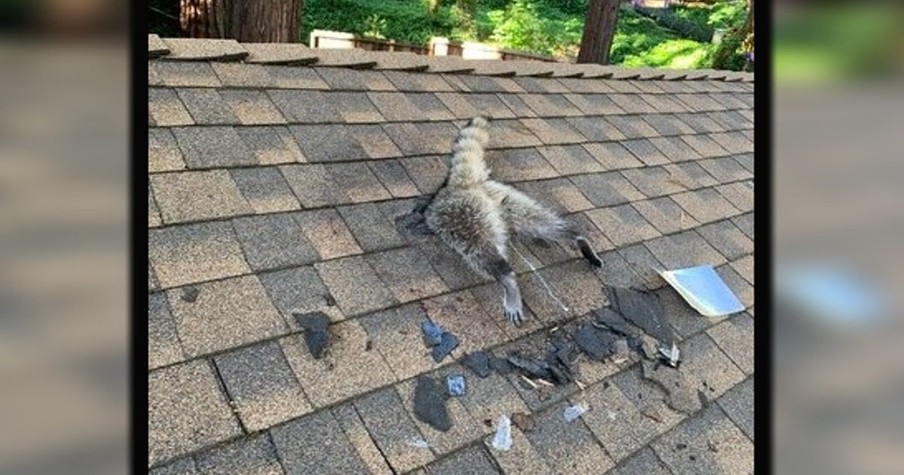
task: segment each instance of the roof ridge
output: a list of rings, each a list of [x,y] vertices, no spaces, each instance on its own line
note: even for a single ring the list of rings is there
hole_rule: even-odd
[[[371,51],[360,49],[314,49],[299,43],[240,43],[231,39],[161,38],[155,34],[148,34],[148,60],[238,62],[258,64],[307,65],[361,69],[416,71],[431,73],[454,73],[493,76],[543,77],[630,80],[703,80],[737,82],[755,82],[753,73],[707,69],[691,70],[640,68],[526,60],[467,59],[456,56],[427,56],[404,52]]]

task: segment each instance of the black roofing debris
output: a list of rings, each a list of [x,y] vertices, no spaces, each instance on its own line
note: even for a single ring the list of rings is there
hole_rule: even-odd
[[[329,317],[322,312],[314,312],[305,314],[293,313],[293,316],[300,327],[304,329],[304,340],[309,351],[316,360],[322,358],[325,354],[329,344],[329,338],[328,327],[330,323]]]
[[[674,333],[664,319],[664,311],[658,298],[655,294],[643,292],[628,288],[609,288],[608,291],[613,310],[654,338],[660,341],[669,344],[674,341]]]
[[[414,415],[421,421],[440,431],[446,432],[453,426],[446,407],[447,396],[440,386],[433,378],[422,375],[417,378],[417,383],[414,392]]]
[[[511,373],[514,369],[512,365],[508,361],[506,358],[502,358],[491,354],[489,363],[491,368],[495,371],[501,376],[505,376]]]
[[[476,374],[479,378],[486,378],[491,374],[492,370],[490,363],[490,357],[484,352],[476,352],[466,355],[462,360],[462,364]]]
[[[598,361],[602,361],[614,352],[613,345],[618,336],[615,334],[598,328],[589,323],[584,323],[576,333],[574,339],[579,348],[592,359]]]
[[[455,349],[459,346],[460,342],[458,338],[450,332],[444,330],[437,324],[428,320],[422,323],[423,341],[428,348],[432,348],[431,355],[435,362],[439,363]]]
[[[192,303],[196,301],[200,294],[200,290],[197,286],[190,285],[183,288],[181,296],[181,299],[186,302]]]

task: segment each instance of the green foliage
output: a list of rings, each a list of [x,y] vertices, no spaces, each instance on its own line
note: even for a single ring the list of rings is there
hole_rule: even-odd
[[[382,39],[387,38],[383,33],[387,28],[387,20],[375,14],[368,17],[365,23],[365,30],[363,34],[364,37]]]
[[[496,10],[488,13],[487,18],[493,26],[491,40],[508,48],[542,54],[552,55],[564,53],[569,45],[577,45],[580,41],[583,25],[580,20],[565,15],[543,4],[539,4],[526,0],[514,0],[506,10]]]
[[[333,30],[353,33],[363,36],[374,31],[375,26],[381,36],[405,43],[426,44],[432,36],[447,36],[453,31],[459,19],[454,14],[450,6],[440,4],[434,15],[428,1],[382,0],[309,0],[304,3],[302,41],[306,43],[310,32],[315,29]]]

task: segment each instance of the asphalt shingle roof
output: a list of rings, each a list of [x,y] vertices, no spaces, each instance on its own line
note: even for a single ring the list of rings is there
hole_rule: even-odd
[[[149,35],[149,89],[149,466],[156,473],[462,473],[466,472],[567,473],[745,473],[752,470],[753,200],[753,75],[733,72],[637,69],[561,63],[478,61],[394,53],[313,50],[300,45],[240,44],[231,40],[162,39]],[[399,233],[394,218],[413,210],[417,198],[434,193],[446,176],[452,141],[467,119],[479,114],[492,117],[487,160],[495,176],[562,211],[581,224],[605,264],[594,273],[570,249],[518,243],[513,260],[530,319],[524,328],[510,327],[501,316],[498,284],[472,274],[455,254],[433,237],[412,241]],[[437,365],[422,345],[419,324],[428,317],[458,335],[462,343],[452,356],[485,349],[537,351],[550,327],[576,328],[593,309],[608,306],[605,286],[632,286],[656,290],[685,360],[681,371],[712,403],[690,416],[668,408],[662,389],[644,379],[639,359],[577,362],[585,388],[558,386],[548,400],[540,400],[513,375],[479,379],[451,359]],[[712,320],[697,315],[656,275],[656,269],[711,263],[749,309],[743,314]],[[454,430],[442,434],[414,419],[411,396],[416,375],[444,376],[455,372],[468,375],[468,395],[449,401]],[[308,352],[294,314],[324,312],[332,322],[333,341],[327,356],[316,361]],[[533,413],[537,428],[525,432],[513,427],[515,448],[509,453],[496,451],[489,442],[496,417],[515,412]],[[589,402],[592,411],[571,424],[560,415],[567,404]],[[531,267],[558,293],[567,310],[553,302]],[[679,441],[698,457],[695,462],[673,448]],[[707,447],[708,439],[718,440],[718,453]],[[428,449],[411,444],[423,437]]]

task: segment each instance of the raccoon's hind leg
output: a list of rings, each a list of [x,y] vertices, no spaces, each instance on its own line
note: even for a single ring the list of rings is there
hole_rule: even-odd
[[[514,235],[542,241],[568,242],[579,249],[583,257],[595,267],[602,267],[602,262],[585,237],[574,223],[560,216],[554,211],[539,203],[529,196],[510,186],[496,182],[488,182],[487,186],[492,191],[503,195],[502,205],[506,221]]]
[[[520,326],[524,320],[523,305],[519,287],[515,275],[514,271],[509,263],[502,255],[498,253],[483,264],[483,270],[488,273],[502,285],[503,289],[503,300],[504,314],[507,320],[516,326]]]

